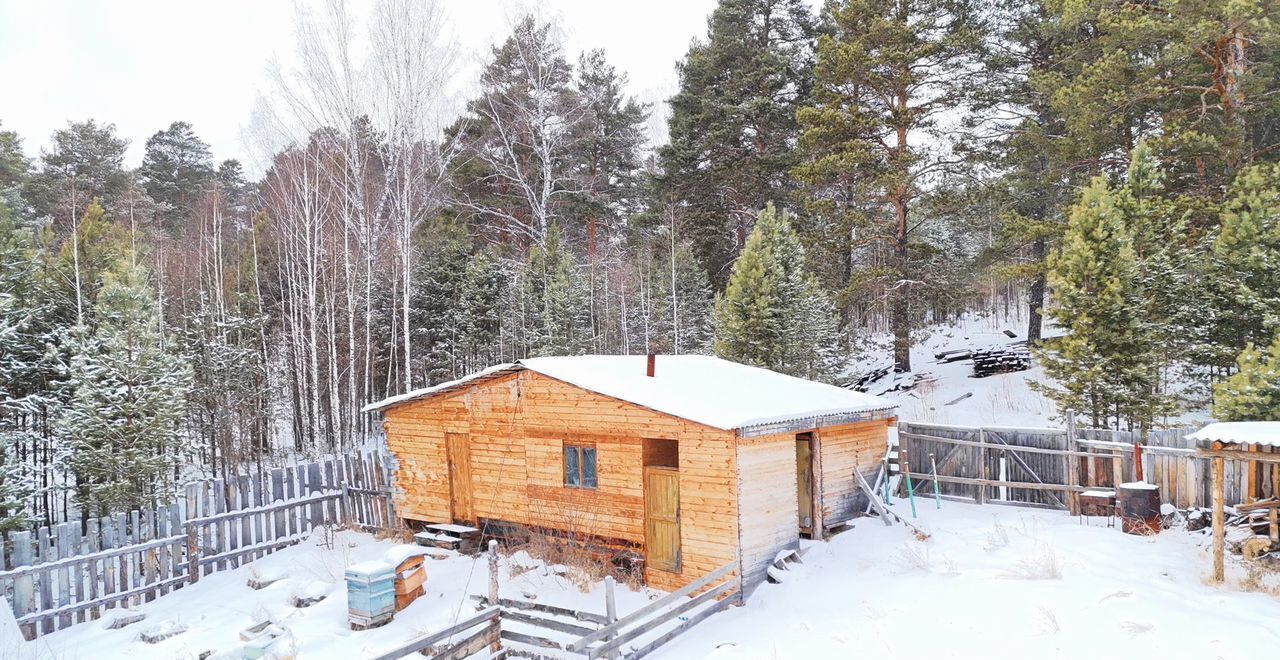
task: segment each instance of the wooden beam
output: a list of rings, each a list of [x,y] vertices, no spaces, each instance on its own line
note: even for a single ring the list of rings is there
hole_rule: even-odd
[[[954,483],[984,486],[1006,486],[1012,488],[1021,488],[1035,490],[1060,491],[1069,491],[1082,492],[1090,489],[1088,487],[1028,482],[1020,482],[946,476],[938,475],[937,480],[943,483]],[[913,478],[923,481],[932,481],[933,476],[927,473],[910,472]]]
[[[411,641],[391,651],[375,656],[370,660],[395,660],[430,647],[435,643],[450,637],[501,616],[501,608],[495,606],[488,608],[477,614],[454,625]]]
[[[729,596],[731,592],[735,592],[739,585],[733,582],[727,582],[654,617],[648,621],[635,627],[594,649],[586,649],[588,657],[592,660],[613,652],[619,649],[625,644],[674,620],[679,616],[688,611],[713,599],[725,596],[722,602],[725,606],[732,600]],[[718,609],[713,605],[710,609]]]
[[[867,483],[865,479],[859,471],[855,468],[854,473],[855,479],[860,488],[869,499],[870,504],[879,514],[885,526],[893,526],[888,513],[878,500],[875,493]]]
[[[1276,464],[1280,464],[1280,453],[1268,454],[1258,454],[1255,456],[1249,456],[1244,452],[1233,450],[1208,449],[1197,450],[1196,456],[1204,458],[1221,458],[1236,461],[1255,461],[1261,463]]]
[[[1224,563],[1225,530],[1224,511],[1224,457],[1215,455],[1212,460],[1212,516],[1213,538],[1213,581],[1222,583],[1225,574]]]
[[[912,433],[900,433],[900,438],[908,435],[911,439],[938,443],[981,448],[994,448],[1023,453],[1029,453],[1055,455],[1072,455],[1078,457],[1097,456],[1089,452],[1077,450],[1073,451],[1069,450],[1047,448],[1016,445],[1005,443],[1000,444]],[[1119,443],[1102,443],[1109,449],[1118,450],[1132,451],[1132,446]],[[1080,440],[1077,444],[1088,445],[1100,444],[1093,441]],[[1195,450],[1183,450],[1177,453],[1192,454]],[[1160,448],[1145,448],[1157,453]]]
[[[1077,452],[1078,448],[1075,412],[1074,410],[1067,410],[1067,425],[1066,448],[1069,452]],[[1066,467],[1067,485],[1080,486],[1079,458],[1073,454],[1068,454],[1063,457],[1067,463]],[[1071,515],[1078,515],[1080,511],[1079,494],[1074,491],[1068,491],[1067,499],[1068,510]]]
[[[740,565],[735,561],[729,563],[676,591],[658,600],[654,601],[619,619],[612,625],[600,629],[569,644],[567,650],[574,652],[580,652],[590,644],[617,633],[624,627],[637,623],[651,613],[671,605],[695,591],[713,582],[731,574]]]

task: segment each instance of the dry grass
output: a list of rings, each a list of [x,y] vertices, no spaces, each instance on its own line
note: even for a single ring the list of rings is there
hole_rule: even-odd
[[[890,560],[904,571],[916,571],[927,572],[931,571],[933,563],[928,545],[924,543],[913,543],[909,542],[903,546],[901,551]]]
[[[1276,562],[1267,558],[1243,562],[1246,573],[1245,577],[1240,581],[1240,588],[1245,591],[1263,593],[1273,596],[1280,596],[1280,562]]]
[[[992,530],[987,534],[984,549],[989,552],[1006,547],[1010,543],[1008,529],[997,520],[994,524]]]
[[[1061,560],[1053,549],[1044,546],[1039,554],[1029,559],[1019,561],[1011,568],[1006,571],[1005,577],[1017,579],[1034,580],[1053,580],[1062,578],[1062,571]]]

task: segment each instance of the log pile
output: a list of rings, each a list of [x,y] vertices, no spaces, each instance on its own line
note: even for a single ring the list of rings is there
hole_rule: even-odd
[[[1025,342],[1015,342],[1002,347],[996,347],[973,351],[971,355],[973,362],[973,376],[979,378],[997,374],[1028,370],[1031,366],[1031,355]]]

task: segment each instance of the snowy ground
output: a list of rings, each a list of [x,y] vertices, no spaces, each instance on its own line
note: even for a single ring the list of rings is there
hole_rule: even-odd
[[[1130,536],[1104,526],[1082,526],[1077,519],[1060,512],[944,502],[941,512],[930,502],[918,502],[921,516],[915,523],[932,536],[920,542],[902,525],[885,528],[877,518],[863,519],[828,543],[814,543],[786,583],[761,585],[746,605],[715,616],[666,648],[661,657],[730,660],[867,656],[889,658],[969,657],[998,658],[1272,658],[1280,638],[1280,598],[1240,590],[1241,569],[1231,564],[1228,586],[1214,587],[1203,582],[1211,565],[1207,535],[1176,529],[1151,538]],[[909,517],[905,500],[893,507]]]
[[[300,659],[341,660],[367,657],[384,652],[424,634],[434,632],[476,612],[475,601],[466,595],[488,593],[487,560],[483,557],[454,556],[443,560],[427,560],[425,595],[397,615],[391,624],[366,631],[352,632],[347,625],[344,570],[353,563],[379,558],[397,543],[377,540],[365,533],[340,532],[332,549],[318,546],[317,537],[240,568],[206,576],[197,583],[139,607],[148,619],[117,630],[106,630],[101,622],[84,623],[41,638],[31,644],[41,660],[128,658],[132,660],[194,658],[207,651],[215,651],[214,658],[241,658],[238,632],[268,617],[291,634],[293,642],[280,648],[294,650]],[[501,596],[527,599],[531,594],[538,602],[604,613],[603,585],[596,583],[590,593],[582,593],[571,579],[521,553],[502,558]],[[171,622],[185,624],[187,631],[154,645],[136,640],[141,631]],[[617,600],[620,614],[640,608],[658,593],[647,589],[636,592],[619,585]],[[328,592],[327,599],[301,610],[288,604],[293,594],[313,589]],[[285,572],[288,577],[257,592],[245,585],[250,576]],[[8,659],[12,653],[0,650],[0,658]]]

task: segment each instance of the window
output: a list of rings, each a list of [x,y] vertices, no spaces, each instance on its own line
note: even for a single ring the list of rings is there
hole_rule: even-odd
[[[564,444],[564,467],[565,483],[566,487],[587,488],[595,489],[597,484],[596,448],[593,446]]]

